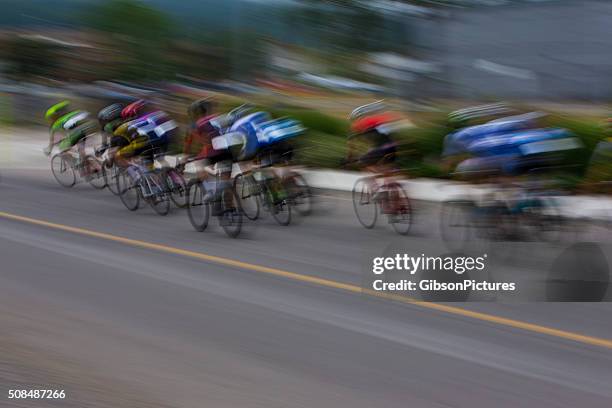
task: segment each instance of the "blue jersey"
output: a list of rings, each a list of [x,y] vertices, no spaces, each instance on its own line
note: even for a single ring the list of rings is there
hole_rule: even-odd
[[[533,124],[534,114],[528,114],[503,118],[480,125],[472,126],[461,129],[446,136],[444,143],[444,148],[443,155],[448,156],[457,154],[466,153],[469,145],[476,141],[486,137],[497,135],[520,130],[529,129]]]
[[[178,128],[177,123],[171,120],[167,114],[161,111],[157,111],[146,115],[131,122],[129,127],[131,131],[135,131],[138,136],[145,137],[152,143],[168,142],[170,140],[170,136],[173,131]]]

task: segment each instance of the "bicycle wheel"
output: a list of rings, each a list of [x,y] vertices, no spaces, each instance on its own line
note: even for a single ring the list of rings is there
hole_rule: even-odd
[[[301,216],[306,216],[311,214],[313,205],[313,197],[309,186],[303,176],[295,172],[291,172],[285,179],[285,185],[291,201],[291,207],[295,209]]]
[[[284,226],[288,226],[291,221],[291,205],[289,200],[285,199],[273,205],[271,211],[273,217],[279,225]]]
[[[260,214],[260,209],[261,191],[260,187],[252,175],[247,175],[239,174],[234,180],[234,189],[240,201],[240,205],[245,216],[252,221],[256,220]]]
[[[114,164],[107,170],[105,170],[106,174],[107,182],[107,186],[113,195],[119,195],[117,180],[120,169],[120,168]]]
[[[155,172],[149,172],[144,175],[143,183],[148,181],[151,195],[145,199],[153,210],[159,215],[164,216],[168,214],[170,210],[170,200],[169,195],[165,190],[165,185],[162,174]]]
[[[207,228],[210,215],[210,208],[209,204],[204,202],[203,198],[205,193],[201,183],[194,183],[187,190],[187,212],[190,223],[196,231],[202,232]]]
[[[161,216],[165,216],[169,213],[170,209],[170,199],[166,193],[161,193],[150,197],[146,200],[151,207],[157,214]]]
[[[60,153],[55,155],[54,155],[51,161],[51,167],[53,175],[60,185],[68,188],[73,186],[76,182],[76,175],[73,166],[74,159],[67,153]]]
[[[268,206],[270,212],[277,223],[282,226],[286,226],[290,224],[291,220],[291,206],[289,196],[287,192],[284,188],[281,181],[276,178],[266,180],[263,185],[265,189],[266,199]]]
[[[374,227],[376,223],[378,214],[378,204],[374,198],[374,194],[372,190],[372,179],[367,177],[359,179],[356,181],[352,191],[352,195],[353,207],[358,220],[363,227],[370,229]]]
[[[230,191],[224,191],[221,198],[221,213],[219,217],[219,221],[223,229],[228,236],[235,239],[241,232],[243,219],[242,218],[243,212],[241,208],[238,196],[233,188],[229,188]]]
[[[565,221],[561,215],[557,204],[552,197],[539,197],[533,200],[526,206],[522,209],[520,217],[520,223],[525,226],[530,236],[541,242],[545,242],[553,244],[560,242],[563,236],[565,228]]]
[[[183,208],[187,207],[188,203],[187,187],[184,179],[182,175],[174,169],[169,169],[168,171],[164,172],[164,176],[163,180],[166,188],[169,194],[171,200],[177,208]]]
[[[407,194],[400,184],[395,182],[387,184],[386,188],[387,190],[387,205],[389,205],[391,210],[389,217],[390,222],[394,230],[401,235],[407,235],[411,229],[412,223],[412,211],[411,202]]]
[[[122,169],[119,173],[116,181],[118,194],[122,202],[127,209],[131,211],[134,211],[138,209],[140,202],[140,194],[139,187],[137,184],[128,173],[126,169]]]
[[[475,208],[473,203],[469,201],[449,201],[442,204],[440,219],[440,231],[442,239],[450,251],[462,251],[466,249],[474,234],[473,231],[474,226],[473,219]]]
[[[88,174],[87,179],[92,186],[96,189],[101,189],[105,188],[107,184],[107,180],[106,173],[104,165],[99,162],[92,156],[89,155],[84,158],[84,165],[86,170]]]

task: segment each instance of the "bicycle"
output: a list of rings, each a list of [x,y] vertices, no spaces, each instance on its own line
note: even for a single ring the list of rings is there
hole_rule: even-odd
[[[240,200],[242,211],[249,220],[255,220],[259,218],[262,206],[268,211],[279,225],[284,226],[288,226],[291,221],[292,199],[287,191],[285,184],[282,178],[269,168],[269,171],[265,171],[260,167],[254,167],[244,172],[241,171],[234,179],[234,188]]]
[[[220,170],[216,164],[215,167],[211,172],[207,167],[206,171],[214,175],[214,181],[198,180],[189,184],[187,188],[187,212],[189,220],[194,229],[199,232],[205,231],[209,223],[211,213],[218,218],[220,224],[226,234],[232,238],[236,238],[241,233],[243,221],[243,214],[237,194],[231,183],[223,182],[220,178]],[[210,190],[211,194],[207,194]]]
[[[360,178],[356,181],[352,190],[352,197],[353,207],[358,220],[363,227],[367,229],[372,229],[376,224],[379,213],[387,216],[388,221],[396,232],[401,235],[407,235],[411,229],[412,223],[412,208],[411,201],[405,191],[397,181],[384,181],[380,185],[377,180],[381,178],[386,179],[390,174],[378,175],[368,176]]]
[[[440,220],[440,230],[442,239],[450,250],[457,251],[465,251],[469,249],[471,244],[481,241],[486,242],[511,241],[515,242],[537,240],[535,241],[554,243],[560,241],[563,230],[563,221],[557,203],[551,195],[533,191],[524,191],[520,197],[512,200],[493,198],[486,200],[465,199],[449,200],[442,204]]]
[[[93,155],[83,153],[86,140],[95,135],[88,135],[77,142],[77,151],[72,148],[54,154],[51,159],[51,169],[55,179],[61,185],[67,188],[73,187],[76,183],[77,179],[77,174],[82,178],[89,182],[91,186],[97,189],[104,189],[107,185],[106,170],[100,161]],[[60,144],[61,140],[54,144],[56,145]]]
[[[168,214],[170,209],[170,201],[168,192],[160,171],[153,169],[148,169],[149,163],[137,164],[134,161],[125,168],[120,168],[117,180],[117,189],[120,199],[126,208],[131,211],[135,211],[139,208],[141,199],[148,203],[157,214],[164,216]],[[153,153],[154,159],[164,154],[162,153]]]
[[[287,170],[282,176],[283,183],[288,193],[290,203],[292,208],[295,208],[298,213],[303,216],[307,216],[312,213],[313,205],[313,196],[312,191],[305,178],[299,173],[293,170]]]
[[[169,167],[161,169],[161,179],[163,180],[165,189],[174,205],[178,208],[186,208],[188,205],[188,187],[183,175],[183,169],[181,165],[176,167]]]

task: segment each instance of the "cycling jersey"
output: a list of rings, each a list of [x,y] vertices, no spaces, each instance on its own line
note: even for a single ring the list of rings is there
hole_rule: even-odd
[[[483,138],[487,137],[530,128],[533,124],[532,121],[533,117],[526,115],[519,115],[496,120],[480,125],[472,126],[461,129],[446,136],[444,142],[443,156],[448,156],[465,153],[467,152],[467,148],[470,144]]]
[[[146,151],[150,151],[151,157],[153,153],[151,149],[157,149],[162,152],[165,152],[172,137],[178,129],[176,123],[170,119],[168,115],[160,111],[156,111],[121,125],[115,130],[113,139],[116,145],[122,146],[117,154],[122,157],[129,157],[141,154]],[[124,145],[127,140],[128,144]]]
[[[215,123],[216,115],[209,115],[198,120],[193,124],[184,144],[184,153],[190,155],[195,155],[196,159],[220,160],[229,158],[231,159],[228,149],[215,149],[213,145],[212,140],[220,135],[219,127]]]
[[[60,131],[65,133],[65,136],[62,140],[59,145],[60,150],[67,150],[76,144],[94,130],[95,126],[89,119],[89,113],[84,111],[73,111],[61,117],[54,122],[51,127],[51,132],[54,133]]]
[[[500,173],[508,175],[516,175],[537,167],[544,167],[559,159],[559,153],[582,147],[581,143],[564,129],[549,128],[551,129],[534,129],[517,132],[491,135],[484,137],[469,144],[465,148],[466,152],[470,153],[473,157],[462,162],[457,167],[457,172],[481,172]]]
[[[395,161],[397,152],[397,144],[387,131],[385,126],[396,121],[400,118],[393,114],[387,112],[366,116],[358,119],[352,123],[351,128],[352,133],[348,139],[359,137],[363,139],[370,144],[370,148],[358,158],[358,162],[363,166],[372,166],[378,164],[390,164]]]

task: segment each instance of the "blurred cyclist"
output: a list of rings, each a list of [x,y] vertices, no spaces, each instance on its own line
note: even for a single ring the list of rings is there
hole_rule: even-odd
[[[219,177],[220,185],[214,185],[214,183],[208,183],[205,200],[211,200],[214,196],[215,191],[224,191],[231,183],[231,177],[233,158],[229,148],[214,148],[213,139],[220,136],[222,129],[228,124],[223,122],[230,120],[223,115],[214,114],[215,104],[213,98],[202,98],[191,103],[188,109],[188,114],[191,122],[188,134],[185,139],[183,151],[185,157],[182,161],[183,165],[186,161],[194,162],[197,170],[198,181],[204,181],[209,177],[209,173],[205,168],[213,166]]]
[[[126,107],[121,103],[114,103],[100,110],[98,114],[98,119],[101,130],[102,142],[102,146],[95,153],[100,155],[105,151],[110,148],[107,163],[107,165],[111,166],[117,148],[111,148],[111,142],[115,131],[119,126],[125,122],[121,115],[122,110]]]
[[[126,167],[136,158],[142,159],[142,166],[144,171],[151,171],[154,167],[155,160],[161,162],[163,166],[167,166],[163,156],[166,152],[170,142],[178,131],[178,125],[164,112],[157,109],[155,105],[144,100],[139,100],[126,106],[121,112],[122,119],[126,121],[115,129],[111,142],[111,146],[117,148],[115,155],[115,162],[122,167]]]
[[[361,106],[352,111],[349,117],[351,123],[351,127],[347,145],[348,150],[347,155],[347,162],[351,162],[355,161],[365,170],[378,174],[387,174],[393,172],[397,154],[397,145],[391,136],[391,125],[399,120],[398,116],[390,113],[382,101],[378,101],[373,103]],[[368,146],[368,150],[360,155],[357,154],[362,144]]]
[[[91,120],[88,112],[79,110],[70,111],[70,101],[63,101],[54,105],[47,110],[45,117],[50,125],[49,145],[43,149],[44,154],[49,156],[55,144],[55,134],[60,133],[62,137],[59,147],[61,151],[65,151],[71,148],[84,138],[96,131],[95,123]],[[83,146],[79,146],[79,155],[83,158]]]
[[[100,110],[98,114],[98,119],[99,123],[102,133],[102,145],[105,146],[107,145],[113,133],[124,121],[121,115],[122,110],[124,109],[126,105],[122,103],[114,103]]]

